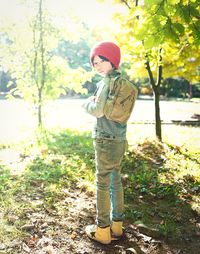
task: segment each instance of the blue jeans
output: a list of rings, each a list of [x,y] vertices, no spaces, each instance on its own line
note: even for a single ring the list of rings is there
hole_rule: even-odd
[[[97,205],[96,203],[97,215],[97,225],[101,227],[105,227],[110,225],[110,220],[118,221],[122,221],[124,216],[124,197],[123,188],[121,180],[121,162],[126,149],[127,144],[126,140],[119,141],[117,140],[95,139],[94,142],[95,153],[96,169]]]

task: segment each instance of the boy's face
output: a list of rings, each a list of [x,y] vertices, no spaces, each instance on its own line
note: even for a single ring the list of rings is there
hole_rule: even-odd
[[[109,61],[105,61],[100,58],[99,56],[95,56],[93,60],[93,65],[97,72],[102,76],[107,76],[105,75],[113,69],[113,68],[110,62]]]

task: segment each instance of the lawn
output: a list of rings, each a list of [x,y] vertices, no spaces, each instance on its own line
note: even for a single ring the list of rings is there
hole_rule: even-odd
[[[95,176],[94,155],[90,131],[77,131],[71,129],[55,130],[47,130],[41,133],[37,133],[37,139],[32,139],[26,142],[10,145],[1,145],[1,151],[0,200],[1,204],[0,211],[0,253],[49,253],[53,254],[76,253],[135,253],[178,253],[198,253],[200,245],[198,240],[200,232],[200,223],[199,219],[200,209],[199,195],[200,191],[200,170],[199,141],[200,129],[196,127],[169,125],[163,126],[164,143],[160,143],[154,139],[154,125],[130,124],[128,132],[129,148],[124,158],[122,168],[126,205],[125,234],[123,239],[108,246],[98,245],[88,240],[84,233],[84,227],[89,223],[93,223],[95,218],[95,188],[94,184]]]

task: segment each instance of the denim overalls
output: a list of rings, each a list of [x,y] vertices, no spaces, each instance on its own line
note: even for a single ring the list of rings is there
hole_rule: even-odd
[[[121,167],[120,165],[127,146],[126,135],[127,125],[108,120],[104,115],[103,110],[106,100],[108,96],[109,88],[109,82],[110,78],[116,75],[120,75],[118,71],[112,71],[97,84],[98,88],[96,95],[97,96],[96,101],[92,101],[88,100],[83,104],[84,109],[90,114],[96,117],[96,122],[93,131],[92,136],[94,140],[95,157],[96,167],[97,205],[97,225],[100,227],[105,227],[110,225],[110,220],[117,221],[122,221],[124,216],[124,198],[123,189],[120,172],[121,172]]]

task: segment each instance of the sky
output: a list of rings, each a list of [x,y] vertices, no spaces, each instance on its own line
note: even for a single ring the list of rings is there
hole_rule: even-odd
[[[99,25],[103,25],[107,24],[112,21],[112,15],[115,11],[120,9],[118,5],[118,7],[114,6],[112,6],[112,0],[105,0],[105,3],[99,3],[98,1],[92,0],[67,0],[59,1],[63,3],[64,4],[58,6],[57,1],[53,0],[50,0],[51,6],[55,9],[59,9],[59,7],[61,12],[63,7],[66,8],[70,9],[70,8],[83,20],[88,24],[91,26]]]
[[[116,6],[112,6],[112,0],[105,0],[104,3],[101,3],[96,0],[46,0],[47,5],[48,9],[51,13],[56,15],[58,18],[62,16],[63,17],[69,13],[73,13],[90,26],[90,27],[110,25],[110,24],[114,23],[112,16],[115,11],[123,12],[125,8],[121,5]],[[29,4],[29,9],[26,8],[19,2],[24,0],[0,0],[0,22],[8,22],[10,20],[17,22],[23,22],[25,16],[30,15],[32,10],[31,7],[36,0],[31,0],[27,1]]]

